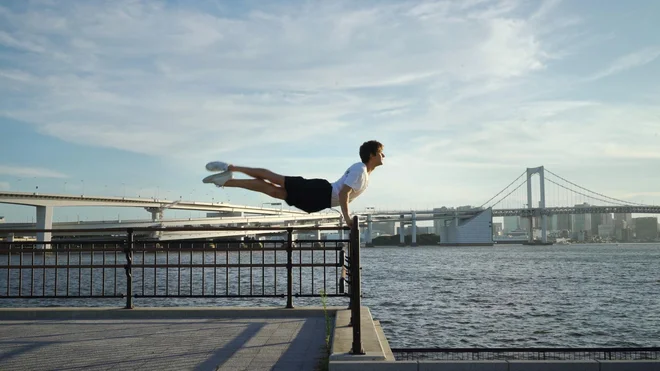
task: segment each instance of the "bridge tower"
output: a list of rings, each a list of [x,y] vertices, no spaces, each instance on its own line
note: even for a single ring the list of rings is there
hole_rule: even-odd
[[[411,220],[412,218],[411,237],[411,245],[412,247],[416,247],[417,246],[417,242],[416,237],[417,237],[416,218],[416,213],[413,209]]]
[[[405,247],[405,238],[404,227],[405,229],[404,220],[404,216],[402,213],[400,216],[400,220],[399,233],[400,241],[399,246],[403,247],[404,245]]]
[[[367,217],[367,229],[365,239],[365,246],[369,246],[373,245],[373,219],[372,214],[368,214]]]
[[[531,178],[535,174],[539,174],[540,190],[540,202],[539,209],[542,219],[541,223],[542,233],[542,242],[547,244],[547,217],[545,214],[545,189],[544,166],[533,168],[527,168],[527,206],[530,211],[529,216],[529,242],[532,243],[534,239],[533,230],[533,218],[534,216],[532,212],[533,207],[532,188]]]

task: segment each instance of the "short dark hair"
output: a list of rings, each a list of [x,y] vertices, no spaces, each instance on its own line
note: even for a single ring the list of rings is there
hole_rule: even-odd
[[[377,155],[383,148],[383,144],[375,140],[371,140],[363,143],[360,147],[359,151],[360,157],[363,163],[367,163],[372,155]]]

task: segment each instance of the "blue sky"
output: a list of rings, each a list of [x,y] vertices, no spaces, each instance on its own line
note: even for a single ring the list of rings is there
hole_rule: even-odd
[[[248,166],[265,167],[282,174],[335,179],[358,158],[357,149],[364,140],[377,139],[385,144],[386,163],[373,174],[369,189],[352,204],[352,208],[416,208],[484,203],[528,167],[543,166],[578,184],[615,198],[650,204],[660,204],[660,84],[660,4],[656,1],[568,1],[476,0],[454,1],[307,1],[263,2],[114,0],[110,1],[20,1],[0,3],[0,190],[60,193],[178,198],[260,205],[274,200],[239,189],[218,189],[201,183],[206,161],[218,159]],[[149,217],[143,210],[61,210],[54,217],[71,220],[81,214],[93,219],[121,213],[123,217]],[[32,208],[0,205],[0,213],[10,221],[24,221],[35,215]]]

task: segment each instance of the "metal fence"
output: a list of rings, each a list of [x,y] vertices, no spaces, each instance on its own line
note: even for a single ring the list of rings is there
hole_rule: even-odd
[[[345,286],[349,281],[347,252],[354,251],[352,243],[359,247],[359,236],[343,240],[293,240],[293,231],[338,230],[334,228],[259,227],[253,229],[239,228],[243,231],[280,231],[287,234],[284,240],[237,241],[216,241],[167,242],[144,238],[152,233],[162,231],[226,231],[238,228],[188,228],[158,228],[86,230],[66,230],[67,234],[102,232],[109,237],[102,240],[80,239],[41,241],[0,241],[0,299],[57,298],[126,298],[126,308],[134,308],[133,298],[236,298],[277,297],[286,298],[286,308],[293,308],[293,297],[347,297]],[[11,233],[36,233],[36,229]],[[59,233],[63,230],[45,230]]]
[[[391,348],[396,360],[442,360],[471,361],[494,360],[660,360],[660,347],[650,347],[646,348]]]

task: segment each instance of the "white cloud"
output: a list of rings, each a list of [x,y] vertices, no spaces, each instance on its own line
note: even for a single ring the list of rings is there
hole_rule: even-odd
[[[467,90],[480,86],[502,86],[511,78],[525,76],[544,67],[542,43],[535,36],[534,25],[522,16],[514,16],[516,1],[478,1],[458,3],[397,3],[375,7],[345,3],[320,2],[302,6],[273,5],[232,19],[213,12],[177,7],[145,0],[98,3],[78,3],[65,7],[28,6],[27,14],[4,9],[0,16],[9,25],[1,29],[5,45],[43,54],[37,59],[19,55],[8,56],[16,65],[0,74],[8,88],[25,93],[27,106],[0,105],[0,114],[37,125],[40,132],[69,141],[157,155],[179,156],[192,146],[208,148],[221,136],[226,144],[222,150],[234,150],[268,143],[293,142],[322,133],[337,133],[361,125],[367,119],[386,112],[402,112],[404,117],[422,113],[429,108],[423,97],[431,87],[446,83]]]
[[[471,200],[487,186],[475,176],[514,177],[527,166],[595,167],[609,159],[655,160],[658,121],[657,92],[649,94],[645,105],[626,98],[630,92],[620,88],[611,101],[602,101],[597,91],[583,90],[587,84],[570,69],[574,61],[588,60],[595,80],[653,62],[660,52],[651,46],[599,67],[597,54],[582,54],[583,46],[602,47],[610,29],[593,31],[588,19],[566,11],[573,3],[550,0],[534,3],[511,0],[416,1],[380,3],[311,1],[299,3],[265,3],[242,14],[215,8],[213,4],[178,5],[148,0],[125,0],[108,2],[77,2],[62,6],[28,3],[28,13],[0,7],[0,44],[5,47],[0,78],[0,114],[27,123],[43,134],[92,147],[109,147],[161,157],[188,165],[221,155],[321,176],[340,173],[355,151],[353,147],[338,155],[361,138],[377,138],[386,144],[387,165],[378,173],[397,180],[372,192],[386,200],[447,197]],[[307,159],[290,149],[299,146],[308,151]]]
[[[587,80],[597,80],[614,74],[645,65],[652,62],[660,56],[660,47],[650,47],[620,57],[613,61],[611,65],[587,78]]]
[[[40,168],[19,167],[13,166],[4,165],[0,165],[0,175],[5,175],[17,177],[22,177],[29,178],[33,177],[40,178],[67,178],[68,176],[62,173],[48,169]]]
[[[0,183],[0,190],[4,190],[6,191],[11,189],[9,182],[3,181],[1,182]]]

